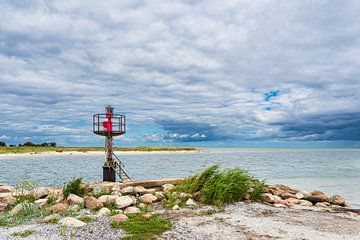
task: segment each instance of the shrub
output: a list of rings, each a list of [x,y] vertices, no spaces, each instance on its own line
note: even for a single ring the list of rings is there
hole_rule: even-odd
[[[83,178],[76,178],[69,182],[63,189],[63,193],[65,197],[67,197],[71,194],[75,194],[79,196],[82,196],[84,194],[85,190],[85,189],[80,186],[82,179]]]
[[[205,204],[213,204],[221,206],[225,203],[231,203],[244,200],[245,196],[249,194],[252,201],[257,201],[261,200],[261,193],[264,192],[265,183],[253,177],[245,170],[238,168],[225,170],[220,172],[217,164],[206,169],[201,173],[194,176],[188,179],[177,187],[177,191],[182,191],[192,193],[199,192],[202,200]]]

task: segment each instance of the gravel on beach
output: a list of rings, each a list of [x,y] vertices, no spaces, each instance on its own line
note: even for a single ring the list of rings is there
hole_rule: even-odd
[[[262,204],[250,204],[238,203],[228,206],[222,211],[212,214],[207,212],[205,207],[198,210],[186,209],[182,209],[178,211],[160,211],[172,220],[175,228],[166,232],[158,239],[169,240],[203,240],[266,239],[300,239],[353,240],[360,239],[360,215],[351,212],[339,213],[330,212],[325,209],[305,208],[307,207],[278,208]],[[86,239],[117,240],[127,235],[124,231],[110,228],[110,217],[99,217],[95,221],[91,222],[80,228],[65,228],[60,224],[38,224],[33,222],[19,226],[7,228],[0,228],[0,240],[19,239],[24,239],[19,237],[12,237],[11,233],[29,230],[36,231],[25,239],[29,240],[54,240],[73,239],[84,240]]]

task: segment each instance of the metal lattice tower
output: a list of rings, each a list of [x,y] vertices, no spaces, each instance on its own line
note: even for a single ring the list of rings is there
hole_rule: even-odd
[[[116,182],[116,174],[119,176],[120,180],[131,179],[124,170],[124,165],[117,156],[113,153],[113,137],[125,134],[126,128],[126,119],[125,115],[118,114],[114,114],[114,108],[109,105],[106,108],[106,114],[93,114],[93,133],[100,135],[105,136],[105,162],[103,166],[103,181],[107,181]]]

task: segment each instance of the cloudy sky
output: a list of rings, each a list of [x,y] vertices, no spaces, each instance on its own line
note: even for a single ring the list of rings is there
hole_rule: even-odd
[[[116,112],[126,114],[128,122],[127,134],[117,140],[117,145],[162,145],[233,146],[360,146],[360,0],[314,1],[263,0],[215,1],[158,1],[117,1],[74,1],[32,1],[0,0],[0,140],[9,143],[55,141],[60,145],[103,145],[103,138],[92,133],[92,114],[103,112],[105,105],[110,104],[115,107]]]

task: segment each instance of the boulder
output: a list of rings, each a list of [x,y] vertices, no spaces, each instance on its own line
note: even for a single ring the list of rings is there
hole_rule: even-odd
[[[64,200],[63,190],[61,189],[57,189],[51,188],[47,191],[49,191],[48,198],[51,198],[56,199],[57,204],[58,203]]]
[[[293,194],[286,192],[282,192],[284,193],[280,193],[282,194],[280,195],[282,199],[285,199],[283,200],[290,198],[295,198],[297,197]]]
[[[69,227],[74,227],[76,228],[81,227],[86,225],[85,223],[75,218],[71,217],[66,217],[62,219],[58,222],[62,223],[62,225]]]
[[[172,208],[172,210],[180,210],[180,209],[179,205],[174,205]]]
[[[338,195],[335,195],[330,198],[330,203],[333,205],[345,206],[345,199],[342,197]]]
[[[267,193],[270,193],[274,195],[280,196],[282,193],[286,192],[292,194],[294,194],[295,195],[297,191],[293,189],[288,186],[282,185],[276,185],[268,187],[267,191],[269,192]]]
[[[84,201],[85,201],[85,207],[92,210],[99,209],[103,207],[103,203],[99,200],[92,196],[88,196],[90,197],[86,197]]]
[[[126,214],[131,214],[140,213],[141,211],[139,208],[135,207],[127,207],[124,212]]]
[[[81,208],[80,206],[76,204],[71,204],[73,205],[70,205],[68,209],[70,209],[68,210],[74,212],[78,212],[82,209]]]
[[[133,199],[129,196],[121,196],[116,198],[115,203],[117,208],[125,208],[129,206],[134,204],[135,203]]]
[[[164,193],[161,191],[157,191],[153,194],[160,200],[161,200],[165,198]]]
[[[148,204],[150,204],[156,201],[157,201],[157,197],[151,194],[146,194],[142,196],[141,195],[140,199],[143,203]]]
[[[186,202],[186,206],[193,207],[197,207],[198,206],[193,199],[189,198]]]
[[[153,194],[157,191],[162,190],[162,188],[158,189],[159,188],[148,188],[147,190],[146,188],[146,193],[150,193]]]
[[[108,208],[104,207],[100,209],[98,213],[99,216],[108,216],[112,213],[111,212]]]
[[[325,195],[325,193],[321,191],[317,190],[313,191],[312,190],[311,195]]]
[[[142,203],[141,203],[137,205],[139,206],[137,207],[144,209],[146,208],[146,204]]]
[[[318,202],[329,202],[329,199],[327,195],[322,193],[320,193],[316,195],[312,195],[304,198],[302,198],[309,201],[313,203],[314,204],[316,204]]]
[[[44,187],[39,187],[41,188],[36,188],[34,191],[34,195],[35,199],[39,199],[47,197],[49,194],[49,189]]]
[[[56,214],[52,214],[52,215],[47,216],[42,219],[41,222],[50,223],[48,222],[59,221],[60,219],[60,215]]]
[[[128,217],[126,215],[122,214],[118,214],[113,216],[112,215],[112,220],[117,221],[123,221],[128,220]]]
[[[15,189],[13,187],[6,185],[1,185],[0,183],[0,193],[10,193],[14,191]]]
[[[141,195],[147,193],[147,189],[142,186],[137,186],[135,187],[134,188],[134,193],[136,194],[140,194]]]
[[[262,197],[263,202],[272,204],[272,202],[273,204],[275,200],[275,196],[273,194],[269,193],[264,193],[261,195]]]
[[[295,194],[296,198],[300,199],[304,199],[304,198],[312,196],[311,195],[311,193],[304,191],[300,191]]]
[[[284,200],[280,197],[276,195],[274,195],[274,204],[284,204]]]
[[[134,187],[130,186],[128,187],[126,187],[120,190],[121,194],[128,195],[135,193],[134,192]]]
[[[58,203],[50,207],[50,211],[53,212],[57,213],[61,213],[65,211],[69,208],[69,205],[65,203]]]
[[[84,205],[84,200],[83,198],[78,196],[74,194],[70,194],[67,198],[68,203],[71,204],[76,204],[82,206]]]
[[[318,202],[314,205],[317,207],[321,207],[326,208],[330,206],[330,203],[328,202]]]
[[[295,198],[288,198],[284,200],[284,204],[288,206],[295,205],[300,203],[299,199]]]
[[[118,186],[118,183],[114,182],[99,182],[101,183],[89,184],[89,188],[91,188],[93,193],[93,194],[97,195],[98,194],[106,193],[110,193],[114,187]]]
[[[299,201],[299,205],[304,206],[313,206],[313,204],[309,201],[301,199]]]
[[[109,205],[115,203],[117,196],[109,195],[103,195],[99,197],[98,200],[105,205]]]
[[[11,204],[15,204],[16,200],[16,198],[11,195],[13,194],[9,192],[7,193],[0,193],[0,202],[3,203]]]
[[[39,199],[34,202],[35,204],[42,208],[46,206],[47,204],[47,199],[45,198],[41,198],[43,199]]]
[[[0,212],[5,211],[7,209],[8,205],[8,203],[0,203]]]
[[[164,192],[170,192],[176,189],[176,187],[172,184],[167,183],[167,184],[162,185],[162,188]]]
[[[186,200],[192,197],[192,195],[188,193],[181,192],[178,196],[178,198],[182,200]]]

